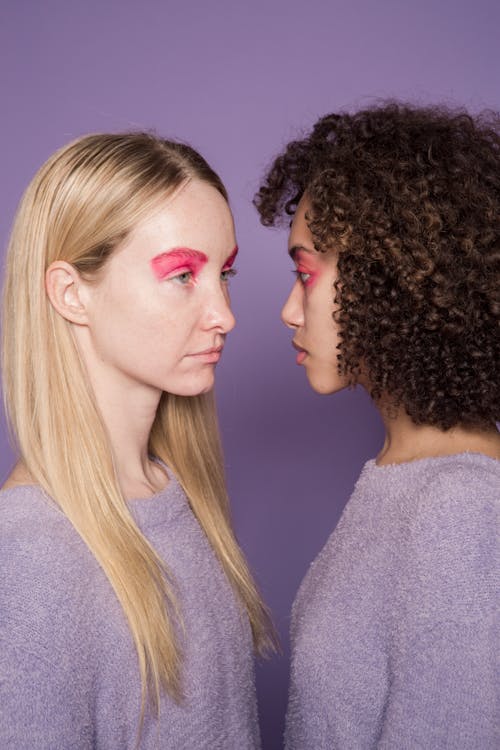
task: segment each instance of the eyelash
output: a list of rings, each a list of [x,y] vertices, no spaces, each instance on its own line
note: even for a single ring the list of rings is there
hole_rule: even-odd
[[[170,276],[170,280],[178,281],[182,285],[187,285],[193,276],[193,271],[187,270],[179,273],[174,276]],[[221,270],[221,280],[225,283],[229,283],[230,278],[234,277],[238,271],[232,268],[231,269]]]
[[[193,275],[193,271],[187,270],[179,272],[175,275],[170,277],[169,280],[176,281],[182,285],[187,285],[191,279]]]
[[[226,269],[221,271],[221,276],[222,280],[224,283],[228,283],[230,279],[230,278],[234,277],[237,273],[237,270],[233,268],[229,268],[231,269]]]

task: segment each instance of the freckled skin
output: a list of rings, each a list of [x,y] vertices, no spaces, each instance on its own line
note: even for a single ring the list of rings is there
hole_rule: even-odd
[[[144,392],[160,395],[162,391],[188,396],[205,392],[213,388],[215,363],[197,355],[213,348],[220,349],[228,332],[234,327],[235,321],[230,308],[228,281],[230,270],[226,267],[234,258],[236,245],[233,220],[228,204],[216,189],[199,180],[192,180],[173,197],[166,199],[156,211],[136,226],[126,240],[114,252],[97,280],[85,286],[88,325],[76,329],[77,340],[96,389],[115,399],[121,393],[126,402]]]

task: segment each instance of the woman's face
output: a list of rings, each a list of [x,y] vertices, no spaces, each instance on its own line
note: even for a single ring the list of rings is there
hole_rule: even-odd
[[[294,331],[293,345],[297,350],[297,364],[304,366],[310,385],[316,392],[324,394],[333,393],[347,386],[347,378],[339,375],[337,360],[338,333],[332,314],[334,310],[334,283],[337,277],[337,257],[335,252],[320,253],[314,249],[313,238],[305,218],[309,205],[308,199],[304,196],[299,203],[293,219],[289,240],[289,253],[295,265],[297,277],[290,294],[282,310],[282,321]]]
[[[237,250],[233,220],[227,202],[215,188],[200,180],[192,180],[161,204],[158,210],[139,223],[125,241],[114,252],[97,279],[85,286],[86,302],[88,312],[86,361],[98,378],[124,389],[136,387],[188,396],[208,391],[213,386],[215,365],[220,358],[226,335],[234,327],[235,321],[230,308],[228,284]]]

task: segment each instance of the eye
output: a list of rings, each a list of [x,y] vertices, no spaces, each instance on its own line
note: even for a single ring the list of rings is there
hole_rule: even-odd
[[[174,276],[170,277],[171,280],[176,281],[182,285],[186,285],[189,284],[193,276],[193,272],[187,270],[179,273]]]
[[[311,274],[306,272],[295,269],[292,272],[303,285],[307,284],[311,277]]]
[[[221,279],[224,283],[228,283],[230,279],[231,278],[235,276],[237,272],[237,270],[233,268],[229,268],[231,269],[226,269],[221,271]]]

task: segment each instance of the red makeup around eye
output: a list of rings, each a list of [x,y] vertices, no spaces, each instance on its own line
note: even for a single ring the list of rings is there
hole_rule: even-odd
[[[318,269],[313,257],[311,258],[310,254],[304,251],[296,250],[293,254],[293,259],[296,265],[296,269],[298,273],[310,275],[308,279],[302,282],[304,286],[309,287],[316,281],[318,274]]]
[[[231,269],[233,265],[239,250],[237,246],[236,246],[229,257],[224,264],[222,271],[226,271]]]
[[[177,248],[157,255],[150,261],[153,272],[158,280],[162,280],[175,273],[180,271],[191,272],[195,278],[208,260],[207,256],[202,252],[188,248]]]

